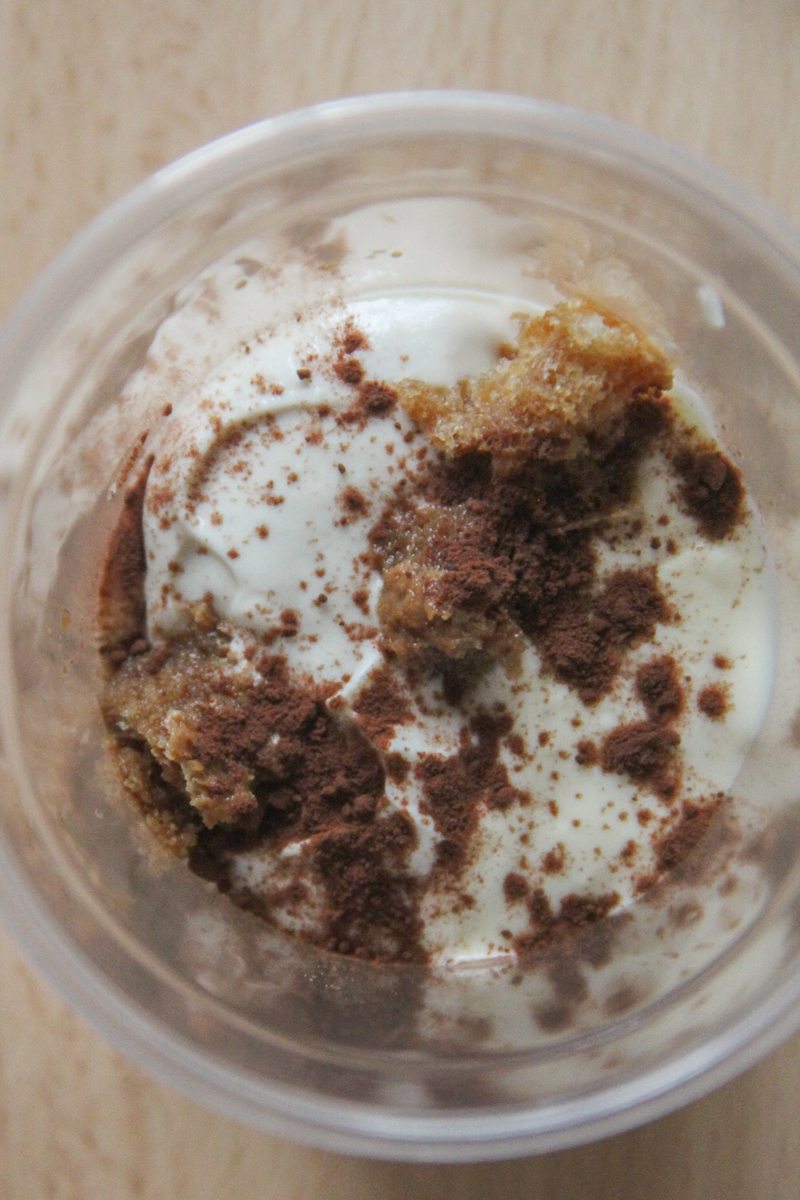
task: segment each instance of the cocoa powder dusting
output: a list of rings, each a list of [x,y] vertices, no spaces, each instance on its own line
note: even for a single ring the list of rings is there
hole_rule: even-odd
[[[348,325],[345,329],[341,337],[340,342],[342,352],[347,356],[352,355],[361,350],[367,349],[369,345],[368,339],[363,332],[352,326]]]
[[[636,721],[617,726],[604,739],[601,750],[601,762],[604,770],[627,775],[637,783],[648,784],[657,792],[672,795],[675,786],[672,772],[676,749],[680,741],[678,733],[674,730],[651,721]]]
[[[364,414],[370,416],[381,416],[390,412],[397,402],[397,394],[395,390],[386,384],[372,380],[362,382],[358,390],[358,406]]]
[[[726,686],[715,684],[711,684],[702,688],[698,694],[697,705],[700,712],[711,720],[721,720],[726,714],[728,710],[728,695]]]
[[[504,877],[503,888],[504,896],[508,902],[514,902],[525,898],[529,890],[529,886],[527,881],[521,874],[514,872],[510,872]]]
[[[364,517],[370,511],[370,504],[361,490],[352,485],[348,485],[339,493],[338,502],[343,514],[337,523],[344,526],[348,525],[353,521]]]
[[[577,744],[576,748],[575,759],[579,766],[594,766],[599,760],[599,752],[596,743],[590,739],[581,739]]]
[[[668,655],[650,661],[638,669],[635,681],[637,695],[644,705],[650,720],[657,723],[672,720],[681,712],[683,705],[683,692],[674,658]]]
[[[438,869],[456,877],[465,865],[471,838],[483,809],[505,809],[514,803],[527,804],[529,797],[511,785],[505,766],[497,759],[501,741],[509,728],[507,718],[480,714],[462,730],[460,751],[451,756],[422,755],[414,773],[422,791],[421,810],[432,817],[442,840],[436,846]]]
[[[565,848],[560,842],[557,846],[549,850],[542,858],[541,866],[544,873],[549,875],[553,875],[562,873],[564,869],[566,859]]]
[[[364,369],[358,359],[344,356],[334,363],[334,372],[342,382],[350,386],[357,386],[362,382],[364,375]]]
[[[383,745],[390,737],[397,725],[404,724],[413,719],[413,711],[410,697],[394,673],[384,665],[372,672],[366,685],[359,693],[354,709],[359,725],[376,745]]]
[[[543,889],[537,888],[531,892],[528,902],[530,925],[528,930],[514,939],[513,944],[521,964],[529,969],[539,967],[544,969],[553,989],[552,1001],[535,1006],[534,1017],[543,1029],[553,1032],[568,1027],[574,1019],[575,1008],[589,995],[584,968],[601,966],[609,961],[619,925],[625,917],[613,918],[609,916],[620,901],[615,891],[592,897],[573,892],[562,899],[558,911],[554,911]]]
[[[698,852],[703,841],[708,838],[710,829],[723,801],[724,796],[716,796],[702,803],[686,801],[682,807],[680,820],[664,834],[654,838],[657,867],[661,872],[673,872],[679,869],[687,876],[695,875],[704,865],[708,855],[699,857]]]
[[[327,934],[325,945],[336,952],[379,961],[411,961],[420,957],[419,939],[421,926],[414,883],[403,871],[416,842],[416,832],[410,818],[405,813],[395,813],[381,821],[362,827],[340,827],[324,834],[315,848],[315,865],[326,885],[327,902],[324,918]]]
[[[346,381],[356,388],[355,398],[347,409],[337,414],[336,419],[338,425],[362,427],[371,419],[387,416],[397,403],[397,393],[391,386],[380,381],[363,379],[363,373],[356,379],[357,372],[352,372],[352,378]],[[358,360],[347,360],[353,362]]]
[[[627,569],[615,571],[605,582],[594,604],[597,617],[602,623],[606,636],[617,644],[629,646],[651,638],[658,623],[666,620],[667,614],[666,606],[657,584],[655,569]]]
[[[694,518],[702,532],[712,540],[720,540],[731,533],[743,514],[744,489],[739,471],[722,453],[716,450],[687,448],[681,450],[675,455],[674,464],[681,481],[679,495],[684,508]]]

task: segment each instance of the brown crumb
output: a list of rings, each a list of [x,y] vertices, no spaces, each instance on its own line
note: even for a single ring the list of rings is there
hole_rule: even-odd
[[[607,311],[586,303],[562,303],[540,316],[532,317],[521,325],[516,356],[500,359],[488,373],[476,379],[463,379],[452,389],[405,381],[398,389],[404,409],[429,435],[437,448],[449,457],[478,452],[490,453],[498,464],[510,465],[529,455],[534,447],[540,455],[560,460],[574,456],[590,437],[596,440],[612,429],[626,404],[638,396],[660,393],[671,385],[671,373],[664,356],[641,332]]]
[[[359,406],[365,414],[372,416],[380,416],[390,412],[397,402],[397,391],[386,384],[375,381],[364,381],[359,388],[358,397]]]
[[[365,589],[358,589],[352,593],[352,600],[364,615],[369,615],[370,607],[370,601],[369,592]]]

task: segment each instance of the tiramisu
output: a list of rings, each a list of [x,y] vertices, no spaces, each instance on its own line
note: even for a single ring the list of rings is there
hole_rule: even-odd
[[[333,269],[314,304],[269,306],[294,270],[239,257],[177,302],[141,371],[160,381],[163,405],[125,470],[125,503],[106,560],[100,591],[99,629],[108,679],[102,703],[124,786],[159,838],[238,904],[289,933],[336,952],[375,959],[440,963],[519,958],[558,931],[598,920],[635,903],[696,848],[732,785],[763,714],[771,667],[769,580],[756,512],[701,403],[649,335],[594,300],[554,297],[544,305],[469,287],[381,288],[343,299]],[[225,354],[204,353],[231,312],[247,317]],[[197,347],[191,386],[176,365],[178,344]]]

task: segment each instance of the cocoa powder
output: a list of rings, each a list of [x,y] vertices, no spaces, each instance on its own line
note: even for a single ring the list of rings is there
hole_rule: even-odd
[[[450,756],[422,755],[414,772],[422,792],[421,809],[432,817],[442,840],[437,844],[437,862],[440,869],[453,876],[459,875],[467,860],[470,842],[481,812],[493,808],[505,809],[515,803],[526,804],[530,798],[511,784],[505,767],[498,759],[501,740],[509,730],[508,718],[479,714],[462,730],[460,751]]]
[[[638,721],[619,725],[602,740],[601,761],[604,770],[628,775],[635,782],[650,785],[655,791],[672,793],[674,786],[671,770],[680,738],[675,730],[652,721]]]
[[[698,694],[697,705],[700,712],[711,720],[721,720],[728,711],[728,695],[726,686],[711,684],[702,688]]]
[[[360,691],[354,709],[359,725],[376,745],[383,745],[394,731],[397,725],[406,723],[413,719],[413,711],[409,695],[393,672],[384,666],[375,670],[370,676],[366,686]]]
[[[682,805],[680,820],[665,833],[654,839],[657,867],[662,872],[674,872],[679,869],[687,877],[696,876],[703,868],[709,855],[698,858],[698,853],[704,840],[708,839],[712,824],[718,816],[724,796],[716,796],[699,803],[688,801]]]
[[[687,512],[694,518],[702,532],[712,540],[719,540],[729,535],[742,516],[743,511],[744,489],[739,471],[720,451],[709,449],[684,448],[675,454],[674,464],[681,481],[679,496]]]
[[[644,705],[651,721],[658,723],[671,720],[678,716],[683,706],[683,692],[678,675],[677,664],[672,656],[667,655],[650,661],[638,669],[635,681],[637,695]]]

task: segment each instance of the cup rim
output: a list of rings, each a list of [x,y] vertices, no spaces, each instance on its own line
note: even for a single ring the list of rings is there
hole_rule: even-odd
[[[559,1149],[623,1131],[697,1099],[755,1063],[800,1026],[800,976],[785,981],[751,1010],[709,1039],[630,1079],[596,1089],[587,1096],[539,1108],[492,1114],[478,1110],[466,1115],[445,1111],[422,1117],[406,1117],[358,1103],[347,1104],[254,1078],[224,1064],[145,1014],[70,941],[52,918],[23,869],[0,842],[0,907],[6,924],[31,963],[81,1015],[122,1052],[160,1079],[225,1114],[270,1132],[331,1150],[414,1161],[467,1162]],[[742,184],[658,139],[604,117],[546,101],[498,93],[434,90],[367,95],[332,101],[256,122],[192,151],[143,181],[93,220],[38,277],[0,328],[0,377],[12,387],[34,351],[43,321],[69,304],[95,272],[136,243],[156,222],[175,215],[206,192],[212,180],[244,181],[256,168],[299,160],[326,139],[345,147],[375,136],[438,133],[527,137],[531,142],[573,147],[582,157],[614,161],[699,200],[758,240],[777,265],[800,281],[800,236],[786,219]]]

